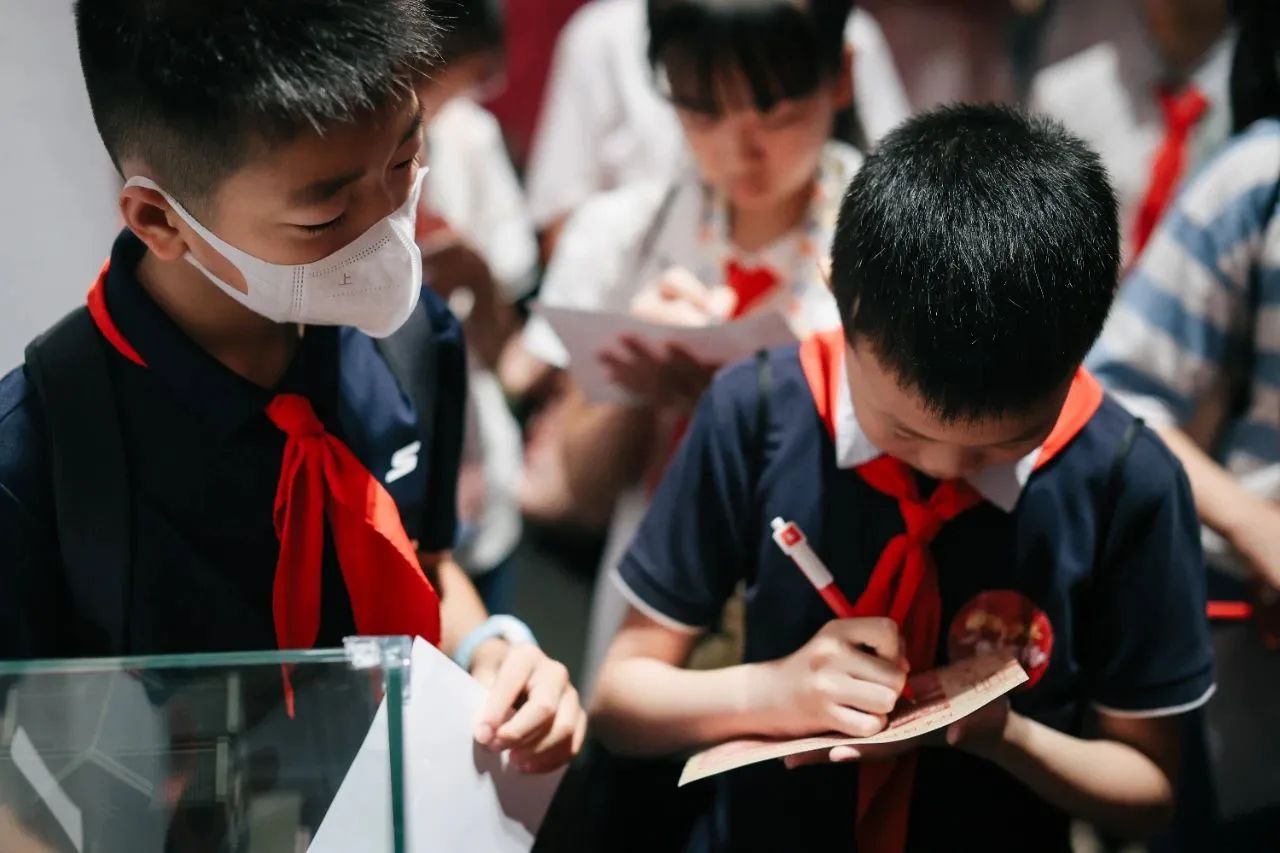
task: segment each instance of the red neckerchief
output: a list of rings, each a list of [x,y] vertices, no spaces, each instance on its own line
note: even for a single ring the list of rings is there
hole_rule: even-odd
[[[734,260],[729,260],[725,267],[725,278],[727,285],[735,294],[736,300],[730,319],[736,319],[745,315],[772,293],[779,282],[779,278],[773,269],[768,266],[746,268]]]
[[[274,505],[274,526],[281,545],[273,583],[273,615],[279,649],[305,649],[314,647],[319,631],[324,528],[327,517],[359,634],[420,636],[438,646],[441,636],[440,600],[422,570],[391,495],[338,438],[326,432],[307,398],[294,394],[278,394],[267,407],[266,414],[287,436]],[[109,261],[88,293],[87,307],[100,333],[123,357],[144,368],[147,363],[123,336],[106,309],[104,290]],[[287,690],[291,714],[292,693]]]
[[[1139,255],[1157,226],[1174,193],[1185,170],[1187,158],[1187,144],[1192,130],[1210,105],[1207,98],[1192,84],[1176,92],[1162,89],[1157,93],[1165,126],[1165,134],[1152,162],[1148,185],[1133,225],[1133,259]]]
[[[922,672],[933,668],[941,617],[941,603],[936,573],[928,545],[946,522],[983,501],[980,495],[965,480],[942,481],[927,500],[920,499],[912,469],[896,458],[883,455],[855,469],[872,488],[897,499],[906,530],[886,543],[866,586],[854,605],[855,617],[888,616],[901,626],[913,672]],[[905,848],[916,756],[910,753],[889,761],[867,762],[859,766],[859,796],[855,823],[858,849],[870,853],[897,853]],[[800,362],[819,415],[834,440],[837,406],[844,376],[845,339],[839,330],[813,336],[800,346]],[[1077,372],[1059,418],[1041,448],[1035,467],[1040,468],[1066,447],[1092,417],[1102,403],[1102,388],[1083,368]]]

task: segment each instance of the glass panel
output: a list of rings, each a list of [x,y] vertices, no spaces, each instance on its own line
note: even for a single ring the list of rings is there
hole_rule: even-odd
[[[408,638],[358,638],[341,650],[11,663],[0,665],[0,851],[7,853],[302,853],[319,825],[366,736],[384,695],[388,698],[387,754],[392,804],[386,815],[369,814],[369,821],[390,821],[393,853],[403,852],[400,706],[405,698],[410,648]]]

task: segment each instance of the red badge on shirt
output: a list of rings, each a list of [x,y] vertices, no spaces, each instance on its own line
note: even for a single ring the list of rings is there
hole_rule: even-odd
[[[948,634],[948,654],[952,662],[982,654],[1004,651],[1014,655],[1030,677],[1022,689],[1031,687],[1039,681],[1049,664],[1053,643],[1053,629],[1047,615],[1027,597],[1014,590],[991,590],[980,593],[960,608],[952,622]]]

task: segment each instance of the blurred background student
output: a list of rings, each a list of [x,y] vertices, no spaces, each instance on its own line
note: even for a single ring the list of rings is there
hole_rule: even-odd
[[[1280,563],[1264,523],[1250,542],[1239,525],[1215,525],[1215,507],[1269,518],[1275,507],[1278,402],[1269,371],[1275,362],[1273,234],[1259,223],[1266,187],[1280,166],[1269,166],[1266,125],[1244,136],[1220,162],[1212,158],[1231,132],[1275,111],[1274,53],[1259,45],[1259,10],[1276,12],[1277,0],[865,0],[846,21],[830,24],[851,46],[857,123],[847,114],[835,123],[846,137],[869,145],[911,111],[958,99],[1027,101],[1056,115],[1100,150],[1126,206],[1123,225],[1131,256],[1146,230],[1152,259],[1136,267],[1097,358],[1101,377],[1152,414],[1177,449],[1180,431],[1250,499],[1200,497],[1216,582],[1232,566],[1255,584],[1245,592],[1259,600]],[[465,522],[458,555],[494,608],[518,610],[554,656],[574,666],[581,656],[597,556],[548,546],[531,528],[572,539],[615,521],[613,491],[642,505],[649,472],[603,483],[611,465],[587,465],[589,502],[574,497],[564,450],[591,423],[589,407],[580,405],[524,426],[536,436],[522,470],[520,434],[493,375],[502,375],[512,398],[563,386],[563,373],[542,359],[520,359],[519,310],[542,272],[534,228],[562,223],[584,205],[608,211],[607,197],[636,200],[633,213],[579,227],[580,239],[544,243],[548,296],[625,310],[694,310],[688,301],[652,298],[669,267],[682,266],[703,295],[724,293],[723,259],[699,262],[700,227],[652,239],[673,247],[639,276],[634,256],[609,265],[592,260],[630,244],[656,219],[659,190],[635,190],[681,178],[684,193],[666,217],[700,222],[694,187],[716,178],[699,174],[676,112],[649,61],[648,0],[425,0],[449,29],[441,62],[420,90],[429,115],[422,240],[429,280],[466,317],[472,390],[465,465],[459,490]],[[25,118],[6,127],[0,181],[21,204],[0,205],[0,280],[8,309],[0,315],[0,353],[4,369],[20,361],[22,343],[78,303],[102,258],[69,249],[115,234],[118,180],[95,137],[76,55],[69,0],[8,0],[0,5],[0,112]],[[1275,675],[1234,670],[1224,657],[1222,691],[1246,685],[1229,728],[1241,736],[1231,749],[1266,760],[1280,715],[1259,692]],[[585,849],[578,826],[585,818],[571,778],[539,849]],[[1223,841],[1183,837],[1183,849],[1274,849],[1274,826],[1247,822]],[[1217,240],[1232,223],[1260,234],[1209,262],[1187,248],[1191,236],[1212,226]],[[632,459],[636,469],[656,466],[670,445],[628,445],[635,435],[604,431],[594,437],[643,451],[583,461]],[[816,52],[768,66],[788,79],[813,65]],[[1181,184],[1190,187],[1200,169],[1213,171],[1177,201],[1161,227],[1152,225]],[[747,251],[737,260],[748,271],[776,253]],[[708,313],[718,315],[728,304],[717,294]],[[1255,797],[1280,799],[1280,782]],[[521,180],[533,198],[526,209]]]
[[[597,0],[584,6],[567,25],[558,41],[544,108],[527,173],[530,209],[539,228],[553,230],[591,194],[641,178],[673,174],[687,163],[687,151],[670,104],[656,91],[646,54],[647,38],[646,0]],[[856,9],[847,20],[845,35],[853,54],[852,71],[861,130],[868,142],[874,142],[909,115],[909,105],[886,41],[873,17]]]
[[[1195,177],[1171,207],[1130,276],[1091,362],[1098,376],[1123,403],[1154,427],[1186,467],[1203,527],[1212,613],[1220,689],[1207,708],[1208,747],[1192,742],[1184,751],[1192,784],[1215,795],[1218,826],[1181,826],[1180,849],[1263,849],[1280,839],[1280,740],[1274,735],[1280,719],[1280,444],[1280,5],[1270,0],[1240,1],[1240,34],[1231,76],[1231,112],[1237,137]]]
[[[1039,71],[1031,86],[1030,108],[1056,118],[1091,145],[1101,156],[1118,195],[1124,257],[1130,262],[1142,251],[1182,178],[1195,172],[1230,135],[1232,123],[1228,84],[1237,32],[1230,21],[1228,0],[1124,0],[1111,4],[1111,30],[1106,39]],[[1056,18],[1069,19],[1077,12],[1070,3],[1059,3]]]
[[[539,297],[549,305],[628,312],[659,322],[687,325],[715,323],[763,310],[782,313],[798,336],[837,326],[839,319],[820,265],[827,256],[841,196],[862,158],[852,146],[831,139],[837,113],[851,103],[850,55],[841,34],[851,3],[820,0],[651,0],[649,55],[655,82],[674,109],[694,164],[674,178],[659,175],[590,197],[566,223]],[[688,417],[718,365],[701,364],[681,352],[655,352],[633,345],[605,356],[618,382],[633,392],[642,405],[591,405],[571,387],[559,435],[569,489],[586,504],[615,507],[599,576],[607,579],[643,516],[651,492]],[[613,583],[597,580],[583,679],[584,694],[626,606]],[[523,344],[531,354],[557,370],[568,366],[568,354],[547,324],[535,316],[524,331]]]
[[[500,0],[428,0],[427,6],[443,26],[439,63],[418,86],[426,124],[423,156],[428,169],[418,221],[418,241],[423,253],[424,278],[443,297],[463,322],[468,344],[468,405],[459,490],[460,531],[455,554],[489,608],[508,613],[514,604],[510,557],[519,542],[522,526],[518,503],[522,451],[520,431],[493,371],[503,348],[518,326],[513,304],[533,286],[537,268],[537,249],[532,224],[496,118],[477,103],[504,86],[503,8]]]
[[[543,235],[544,253],[551,256],[565,222],[591,195],[639,181],[668,179],[689,171],[693,163],[673,105],[661,92],[647,56],[650,25],[645,0],[597,0],[582,7],[561,34],[526,177],[530,210]],[[603,525],[609,507],[575,493],[562,466],[563,399],[541,361],[513,347],[500,368],[504,383],[513,395],[547,403],[531,428],[522,506],[528,516],[545,524],[591,528]],[[889,49],[873,17],[857,8],[841,22],[832,17],[828,25],[842,29],[853,58],[846,73],[852,73],[855,96],[842,119],[843,136],[861,145],[871,144],[909,115],[910,108]]]

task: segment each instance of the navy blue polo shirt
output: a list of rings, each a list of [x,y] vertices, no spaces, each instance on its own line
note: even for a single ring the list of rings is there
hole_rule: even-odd
[[[436,417],[433,448],[419,447],[418,414],[369,337],[348,327],[307,327],[291,364],[277,389],[264,389],[235,374],[191,341],[145,292],[134,273],[146,247],[128,230],[115,241],[104,287],[108,311],[123,336],[149,366],[139,367],[106,345],[108,364],[130,476],[133,565],[129,587],[128,654],[186,653],[276,648],[271,593],[279,545],[273,524],[273,507],[286,437],[263,411],[277,392],[307,396],[327,430],[342,440],[393,496],[408,536],[425,552],[449,550],[456,528],[455,498],[464,406],[443,406],[422,416]],[[22,367],[0,379],[0,658],[97,655],[107,652],[81,631],[64,580],[57,539],[47,431],[40,402]],[[439,342],[439,398],[465,395],[465,357],[460,327],[442,303],[425,288],[418,310],[426,312]],[[326,532],[318,647],[333,647],[355,632],[354,619],[331,538]]]
[[[1188,483],[1179,465],[1155,435],[1143,427],[1118,468],[1114,461],[1133,418],[1108,398],[1071,442],[1031,477],[1008,512],[986,501],[945,525],[930,547],[937,566],[943,610],[937,661],[945,664],[952,649],[1023,644],[1036,668],[1036,683],[1012,695],[1014,710],[1062,731],[1078,735],[1091,704],[1111,712],[1148,716],[1179,712],[1207,699],[1213,685],[1199,529]],[[711,626],[739,580],[746,583],[746,661],[775,660],[798,650],[833,616],[817,593],[771,539],[769,521],[777,515],[798,522],[850,601],[858,599],[886,542],[905,529],[895,500],[868,487],[854,470],[838,466],[834,442],[818,414],[794,346],[771,354],[774,389],[765,444],[756,437],[759,385],[754,364],[732,366],[717,378],[704,398],[616,578],[634,604],[658,620],[695,629]],[[787,769],[771,761],[718,776],[714,811],[699,823],[692,850],[853,850],[857,765]],[[996,766],[957,750],[922,750],[915,779],[908,846],[918,850],[951,849],[959,838],[972,838],[985,850],[1068,850],[1068,818]]]

